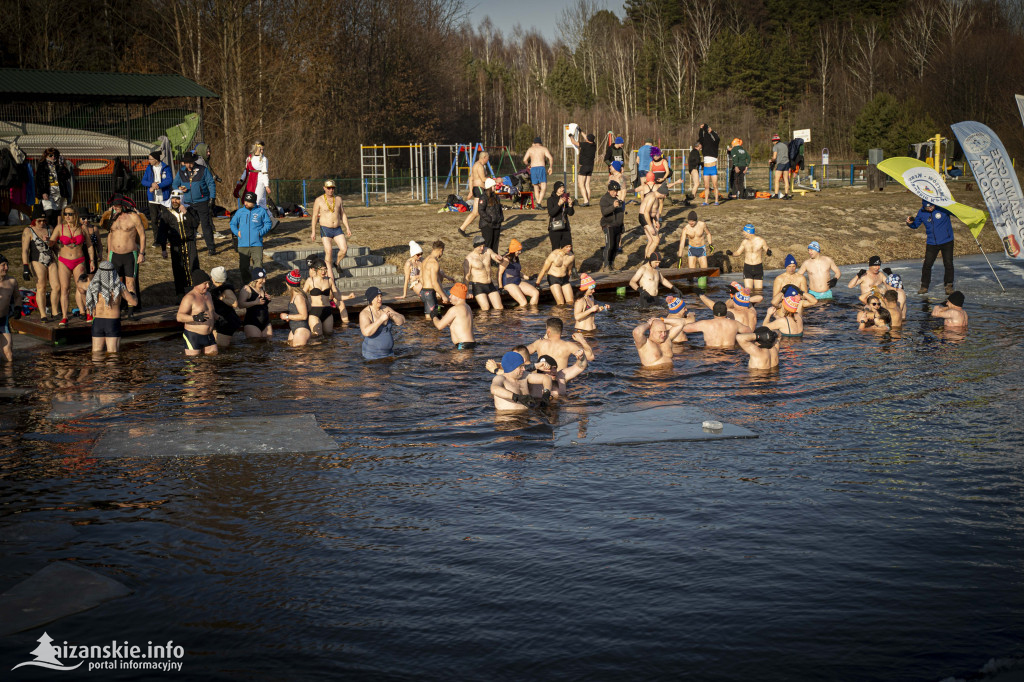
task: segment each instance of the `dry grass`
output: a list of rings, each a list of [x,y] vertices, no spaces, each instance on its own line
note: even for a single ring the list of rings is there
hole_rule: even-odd
[[[902,225],[905,216],[916,214],[921,201],[901,187],[891,185],[883,192],[870,193],[864,188],[837,188],[795,197],[792,201],[766,200],[724,202],[721,206],[696,208],[699,217],[707,222],[717,249],[712,262],[727,272],[734,268],[723,252],[740,244],[743,224],[752,222],[774,251],[765,268],[781,268],[785,254],[792,253],[802,262],[809,242],[817,239],[824,253],[841,265],[865,263],[870,255],[878,254],[885,261],[922,258],[924,250],[924,230],[912,231]],[[437,205],[365,206],[348,204],[347,209],[353,233],[352,243],[368,247],[401,270],[407,256],[409,240],[417,240],[428,251],[430,242],[440,238],[447,246],[442,265],[447,272],[461,276],[463,256],[471,249],[471,242],[456,232],[466,214],[437,213]],[[550,250],[545,211],[506,209],[506,220],[501,239],[502,248],[514,237],[524,244],[524,273],[536,274]],[[571,220],[574,243],[581,272],[598,269],[605,238],[599,226],[600,211],[596,199],[591,207],[579,208]],[[146,305],[177,303],[171,282],[170,261],[162,259],[158,248],[147,247],[147,262],[140,268]],[[306,218],[285,219],[266,241],[265,249],[309,248],[310,220]],[[667,256],[676,256],[680,228],[688,211],[676,193],[666,204],[667,212],[661,251]],[[636,229],[636,205],[628,209],[623,254],[617,258],[616,267],[635,267],[642,255],[644,243]],[[238,258],[230,240],[217,241],[217,254],[209,257],[200,241],[202,267],[208,270],[221,264],[238,281]],[[12,263],[11,274],[21,277],[20,226],[0,227],[0,249]],[[955,219],[956,254],[977,253],[977,247],[969,232]],[[1003,249],[995,230],[987,225],[980,239],[986,251],[999,253]],[[959,201],[984,209],[979,192],[953,187]],[[283,290],[284,268],[271,263],[267,267],[273,291]],[[227,232],[228,219],[217,219],[214,224],[219,231]],[[478,227],[471,226],[470,235],[478,233]]]

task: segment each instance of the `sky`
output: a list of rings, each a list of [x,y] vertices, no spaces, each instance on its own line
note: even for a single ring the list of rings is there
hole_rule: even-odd
[[[510,36],[514,27],[518,23],[525,29],[534,28],[549,41],[558,39],[557,20],[565,7],[575,4],[577,0],[465,0],[465,7],[470,10],[473,25],[478,26],[485,16],[489,16],[493,25],[505,35]],[[596,4],[600,7],[611,9],[620,17],[624,16],[622,0],[597,0]]]

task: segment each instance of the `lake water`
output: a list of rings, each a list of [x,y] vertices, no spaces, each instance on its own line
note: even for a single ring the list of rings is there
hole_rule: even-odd
[[[58,642],[172,641],[187,648],[182,675],[194,679],[464,679],[934,680],[975,673],[991,658],[1024,657],[1024,441],[1020,429],[1024,270],[999,258],[1004,295],[980,258],[958,259],[958,285],[966,294],[971,329],[965,337],[944,334],[926,311],[944,295],[917,296],[916,264],[901,264],[911,316],[902,332],[881,335],[856,331],[854,294],[840,285],[838,303],[808,312],[805,338],[784,340],[777,374],[751,375],[742,352],[709,352],[696,336],[670,370],[639,370],[629,330],[645,315],[634,301],[605,297],[614,310],[600,319],[592,370],[576,381],[562,407],[524,417],[495,417],[483,361],[540,336],[551,308],[478,314],[479,349],[452,353],[446,339],[417,316],[400,332],[395,362],[367,364],[360,357],[357,327],[311,348],[241,344],[218,358],[186,362],[179,337],[129,346],[116,364],[92,364],[80,349],[25,357],[0,385],[32,388],[24,398],[0,398],[0,446],[3,456],[0,533],[30,520],[60,523],[78,531],[74,538],[2,545],[1,590],[56,560],[68,559],[128,584],[134,595],[0,641],[0,668],[24,661],[44,629]],[[143,422],[276,414],[285,443],[296,414],[312,414],[339,448],[320,454],[161,457],[158,436],[112,460],[90,456],[105,428]],[[750,440],[553,449],[552,427],[603,412],[689,404],[760,435]],[[48,421],[52,400],[71,393],[133,393],[133,399],[75,421]],[[106,678],[149,679],[152,673],[103,674]],[[711,296],[721,299],[728,276],[713,283]]]

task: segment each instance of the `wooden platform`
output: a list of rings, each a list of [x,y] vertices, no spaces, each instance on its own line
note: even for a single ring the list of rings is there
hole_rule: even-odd
[[[91,323],[86,323],[83,317],[70,320],[66,328],[58,328],[56,322],[44,323],[37,315],[10,321],[13,330],[59,345],[90,342],[91,336]],[[122,337],[150,333],[179,333],[183,326],[176,320],[177,306],[166,306],[146,309],[133,320],[121,319]],[[405,299],[399,299],[401,287],[383,288],[385,304],[402,313],[421,312],[423,304],[420,298],[412,293]],[[598,291],[607,291],[627,286],[635,270],[592,274]],[[661,270],[665,277],[671,281],[680,279],[719,276],[719,270],[715,268],[672,268]],[[270,304],[271,321],[274,327],[287,327],[287,322],[280,319],[280,314],[286,311],[288,301],[282,294],[273,298]],[[346,308],[350,320],[355,321],[367,302],[360,294],[353,300],[346,302]],[[554,300],[546,285],[541,291],[541,302]],[[502,298],[507,302],[515,302],[505,293]]]

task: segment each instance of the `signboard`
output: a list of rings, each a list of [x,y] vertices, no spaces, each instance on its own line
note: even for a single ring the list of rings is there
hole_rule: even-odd
[[[575,148],[569,137],[574,136],[578,135],[579,128],[578,124],[573,123],[563,124],[563,148]]]
[[[802,138],[806,144],[811,142],[811,129],[802,129],[793,131],[791,139]]]
[[[822,165],[829,165],[829,148],[822,148],[821,153]]]

